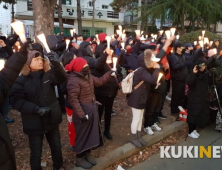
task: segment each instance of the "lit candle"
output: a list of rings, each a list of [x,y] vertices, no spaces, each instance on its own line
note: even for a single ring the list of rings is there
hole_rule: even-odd
[[[194,45],[196,46],[197,45],[197,41],[194,41]]]
[[[123,31],[123,34],[125,34],[125,28]]]
[[[114,35],[111,35],[111,38],[115,38]]]
[[[110,45],[111,37],[110,36],[106,36],[107,44],[107,48],[110,49]]]
[[[116,30],[117,35],[121,36],[122,35],[122,31],[120,30]]]
[[[18,46],[18,50],[20,50],[21,46]]]
[[[199,35],[199,41],[203,40],[202,39],[201,35],[200,37]]]
[[[121,32],[122,32],[122,26],[120,24],[118,27]]]
[[[148,35],[146,35],[146,38],[148,38]]]
[[[95,35],[98,40],[98,34]]]
[[[162,30],[159,31],[160,35],[162,35],[164,31]]]
[[[176,34],[176,38],[178,41],[180,36],[178,34],[177,36]]]
[[[122,49],[125,49],[125,43],[123,42],[121,43]]]
[[[202,47],[202,52],[204,49],[204,42],[203,41],[199,41],[200,46]]]
[[[213,41],[210,41],[210,45],[214,44],[213,43]]]
[[[160,79],[162,78],[163,74],[161,73],[159,73],[157,81],[157,86],[154,88],[157,89],[158,88]]]
[[[72,38],[73,36],[73,32],[75,31],[71,29],[70,32]]]
[[[204,39],[204,44],[209,44],[209,40],[206,36]]]
[[[166,31],[165,32],[167,39],[171,38],[170,37],[171,31],[168,30]]]
[[[172,28],[170,30],[173,37],[175,34],[176,28]]]
[[[145,31],[141,31],[141,36],[144,32]]]
[[[117,57],[113,57],[113,70],[117,71],[116,70],[116,67],[118,58]]]
[[[38,38],[43,44],[48,54],[49,53],[52,51],[49,49],[49,47],[46,41],[45,35],[43,33],[41,34],[40,34],[37,36]]]
[[[205,30],[202,31],[202,35],[204,38],[205,32]]]
[[[140,35],[140,30],[135,30],[136,35]]]
[[[5,60],[4,59],[0,59],[0,71],[4,68],[5,64]]]
[[[122,34],[122,39],[124,40],[126,38],[126,34]]]
[[[11,25],[16,34],[21,38],[19,39],[23,42],[21,43],[25,43],[27,40],[26,39],[24,26],[23,22],[19,21],[16,21],[11,24]]]
[[[73,30],[73,33],[75,33],[75,27]]]
[[[152,39],[154,35],[155,34],[151,34]]]
[[[66,49],[67,51],[69,46],[70,40],[68,39],[66,39]]]
[[[151,39],[151,42],[154,42],[154,39]]]

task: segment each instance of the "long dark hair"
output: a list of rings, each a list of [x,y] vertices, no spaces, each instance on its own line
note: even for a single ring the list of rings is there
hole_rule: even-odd
[[[73,60],[74,54],[71,52],[67,52],[69,53],[64,54],[61,61],[64,67],[68,64]]]

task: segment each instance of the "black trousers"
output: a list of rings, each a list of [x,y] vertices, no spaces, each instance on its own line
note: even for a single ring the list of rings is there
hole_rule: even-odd
[[[165,88],[163,94],[162,92],[161,105],[160,109],[159,114],[161,114],[163,109],[166,97],[168,92],[169,92],[170,86],[170,80],[165,80]]]
[[[185,82],[176,80],[174,79],[172,79],[172,93],[171,108],[171,112],[172,114],[179,113],[178,105],[179,106],[180,106],[184,107],[185,101]]]
[[[34,170],[42,170],[41,165],[42,148],[44,135],[45,135],[50,147],[51,151],[52,158],[53,162],[53,167],[57,169],[61,168],[63,165],[63,161],[61,149],[61,145],[60,136],[59,127],[57,127],[47,133],[43,134],[34,134],[28,135],[30,148],[31,151],[30,158],[31,169]]]
[[[155,92],[151,94],[150,95],[148,99],[147,106],[145,110],[145,115],[144,128],[147,128],[145,127],[151,126],[155,123],[161,108],[162,95],[164,94],[161,93]]]
[[[195,129],[196,131],[196,128],[197,126],[189,123],[188,125],[189,129],[189,134],[191,134]]]
[[[96,100],[100,102],[102,105],[98,107],[99,116],[100,122],[104,111],[105,109],[105,117],[104,115],[105,121],[105,131],[110,131],[111,119],[111,115],[114,99],[114,97],[108,97],[104,96],[96,95]]]

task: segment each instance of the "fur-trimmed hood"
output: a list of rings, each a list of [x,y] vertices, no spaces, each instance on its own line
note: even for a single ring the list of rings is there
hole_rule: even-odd
[[[31,69],[30,69],[29,65],[25,64],[22,69],[21,72],[21,74],[26,76],[30,74]],[[50,69],[50,64],[49,60],[45,59],[44,58],[43,68],[44,72],[48,72]]]

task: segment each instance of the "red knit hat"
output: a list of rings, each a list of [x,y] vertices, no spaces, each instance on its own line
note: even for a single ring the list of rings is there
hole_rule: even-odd
[[[84,66],[85,65],[87,64],[87,61],[81,57],[77,57],[79,58],[74,59],[69,63],[71,64],[68,64],[65,66],[65,70],[67,70],[71,72],[75,71],[80,72]]]
[[[102,42],[105,40],[106,40],[106,38],[107,34],[105,33],[100,33],[99,35],[98,33],[98,37],[101,43]]]

